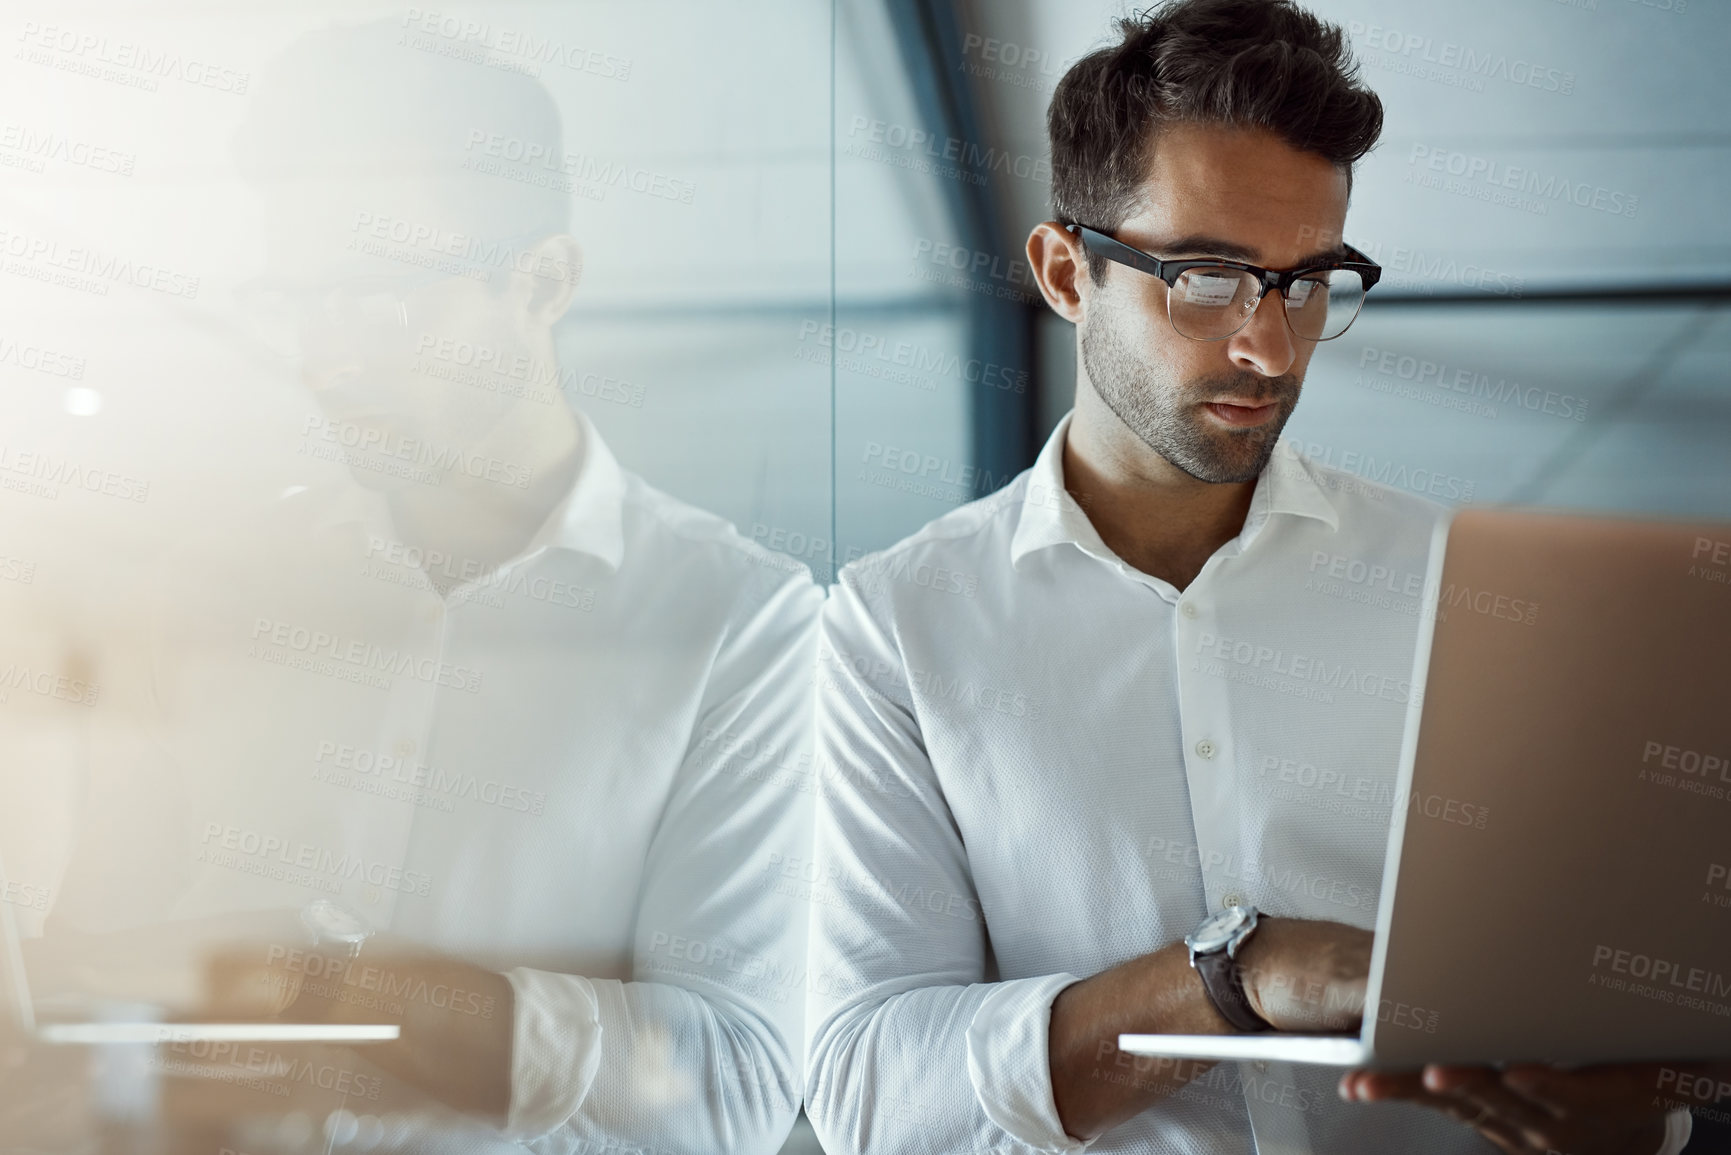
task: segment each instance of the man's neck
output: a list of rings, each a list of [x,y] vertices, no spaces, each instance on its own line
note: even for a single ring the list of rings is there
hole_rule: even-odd
[[[1066,488],[1077,501],[1106,545],[1128,564],[1183,591],[1220,547],[1237,536],[1243,527],[1255,487],[1254,481],[1222,484],[1203,482],[1183,472],[1141,441],[1090,391],[1079,390],[1077,407],[1068,430],[1062,460]]]
[[[585,453],[591,451],[573,414],[563,409],[534,415],[539,426],[519,437],[499,429],[468,450],[496,456],[529,474],[529,482],[523,489],[494,479],[470,477],[454,470],[440,487],[419,487],[389,495],[388,505],[398,540],[423,550],[430,557],[436,553],[461,563],[436,572],[428,566],[428,577],[442,596],[461,581],[463,574],[487,575],[520,556],[572,488]]]

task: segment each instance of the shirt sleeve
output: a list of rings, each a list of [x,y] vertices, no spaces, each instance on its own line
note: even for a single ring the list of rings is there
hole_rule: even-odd
[[[511,1063],[511,1100],[504,1132],[509,1139],[532,1139],[556,1129],[578,1109],[594,1081],[601,1054],[599,1003],[594,987],[587,978],[517,967],[506,975],[513,988],[513,1041]]]
[[[1064,974],[988,983],[989,941],[962,840],[925,749],[907,689],[904,660],[845,573],[826,607],[820,632],[817,673],[817,799],[815,860],[808,874],[813,915],[807,1019],[806,1109],[827,1149],[869,1153],[932,1150],[1073,1152],[1088,1146],[1064,1133],[1052,1098],[1046,1035],[1053,998],[1076,978]]]
[[[1656,1155],[1679,1155],[1687,1146],[1692,1134],[1692,1115],[1688,1109],[1678,1109],[1667,1114],[1665,1140]]]
[[[521,1141],[559,1131],[555,1146],[563,1151],[572,1137],[601,1148],[628,1145],[670,1154],[775,1153],[790,1131],[798,1110],[807,914],[805,901],[781,884],[783,869],[810,855],[810,670],[821,594],[803,571],[738,619],[717,654],[682,767],[647,853],[637,919],[631,982],[515,970],[513,1088],[507,1133]]]

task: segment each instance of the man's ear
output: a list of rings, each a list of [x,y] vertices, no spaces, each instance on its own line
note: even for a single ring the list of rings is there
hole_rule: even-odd
[[[530,250],[513,274],[513,291],[521,298],[527,319],[539,325],[550,326],[558,321],[569,308],[582,273],[582,251],[574,237],[561,233],[545,237]]]
[[[1026,248],[1027,259],[1046,302],[1057,314],[1078,325],[1085,315],[1086,294],[1092,289],[1086,252],[1080,239],[1054,220],[1035,225],[1029,236]]]

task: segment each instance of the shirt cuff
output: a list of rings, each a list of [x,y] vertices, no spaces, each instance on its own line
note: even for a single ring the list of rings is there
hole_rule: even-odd
[[[1051,1006],[1058,993],[1079,980],[1074,976],[1062,974],[996,983],[973,1016],[967,1034],[969,1076],[979,1104],[990,1120],[1021,1143],[1041,1152],[1059,1153],[1082,1152],[1092,1143],[1068,1136],[1058,1117],[1051,1085],[1048,1045]]]
[[[1692,1116],[1688,1108],[1671,1111],[1667,1116],[1665,1141],[1656,1155],[1679,1155],[1687,1145],[1692,1133]]]
[[[514,992],[510,1103],[504,1134],[513,1140],[528,1140],[550,1133],[577,1112],[589,1090],[599,1069],[602,1031],[594,987],[583,977],[517,967],[506,974]]]

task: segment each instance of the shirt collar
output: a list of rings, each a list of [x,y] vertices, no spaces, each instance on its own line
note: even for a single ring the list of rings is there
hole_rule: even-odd
[[[604,562],[611,570],[618,570],[623,560],[623,512],[627,486],[624,472],[587,416],[576,410],[575,416],[580,428],[581,465],[571,490],[529,543],[525,557],[551,546],[586,553]]]
[[[499,567],[502,572],[551,547],[590,554],[616,572],[623,561],[623,510],[627,484],[625,474],[589,419],[580,412],[573,413],[579,426],[580,466],[571,488],[554,508],[521,554]],[[383,537],[395,537],[387,504],[381,494],[350,484],[324,504],[324,511],[316,522],[321,529],[358,524]],[[294,487],[283,496],[293,496],[301,487]]]
[[[1247,526],[1256,514],[1259,498],[1266,501],[1263,520],[1272,514],[1281,513],[1312,518],[1324,522],[1332,530],[1339,529],[1339,513],[1327,496],[1315,465],[1304,456],[1296,439],[1282,438],[1258,481]]]
[[[1029,472],[1020,515],[1011,544],[1011,566],[1018,566],[1024,556],[1051,547],[1068,543],[1101,560],[1117,560],[1064,484],[1063,452],[1074,411],[1061,418]],[[1298,451],[1297,442],[1282,440],[1257,482],[1240,540],[1246,546],[1273,514],[1281,513],[1318,519],[1337,530],[1339,515],[1324,492],[1311,463]]]
[[[1072,544],[1096,558],[1111,559],[1113,555],[1064,484],[1063,451],[1073,411],[1063,417],[1039,453],[1027,479],[1020,516],[1011,544],[1011,563],[1015,568],[1026,555],[1054,546]]]

